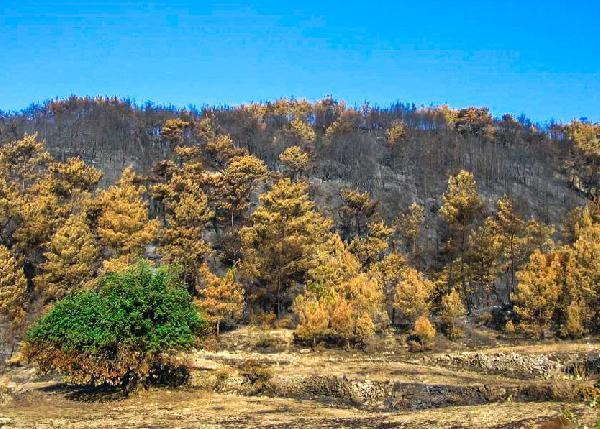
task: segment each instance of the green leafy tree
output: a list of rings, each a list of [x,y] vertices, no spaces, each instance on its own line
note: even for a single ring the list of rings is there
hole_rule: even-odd
[[[159,369],[169,363],[169,353],[190,348],[194,343],[195,337],[204,324],[185,288],[167,268],[153,269],[145,263],[140,263],[124,272],[107,275],[101,279],[99,290],[76,293],[60,301],[39,321],[28,331],[24,351],[25,357],[45,371],[56,371],[66,374],[68,381],[79,384],[110,385],[132,387],[139,383],[147,383],[158,374]]]

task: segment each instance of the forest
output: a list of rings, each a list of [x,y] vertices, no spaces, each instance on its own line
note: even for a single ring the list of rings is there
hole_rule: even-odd
[[[197,337],[218,336],[239,326],[262,325],[293,329],[295,341],[308,347],[363,348],[373,338],[391,330],[406,333],[410,351],[427,350],[436,336],[458,340],[475,320],[493,330],[527,338],[579,338],[600,333],[600,125],[585,120],[537,125],[524,117],[494,116],[484,107],[454,109],[444,105],[424,107],[398,103],[385,108],[365,104],[354,108],[329,96],[316,102],[288,99],[242,105],[179,109],[118,99],[73,97],[0,114],[0,309],[4,360],[17,351],[46,369],[68,373],[74,382],[124,384],[147,380],[167,351],[191,348]]]

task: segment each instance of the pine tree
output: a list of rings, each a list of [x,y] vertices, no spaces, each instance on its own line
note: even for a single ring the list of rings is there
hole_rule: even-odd
[[[442,206],[440,210],[440,214],[447,224],[450,231],[450,237],[447,245],[449,253],[453,257],[453,261],[447,268],[449,275],[450,286],[457,284],[461,289],[461,294],[466,297],[468,287],[466,274],[465,255],[467,247],[467,241],[469,234],[477,220],[481,216],[483,206],[480,199],[474,177],[471,173],[461,170],[458,174],[449,178],[447,190],[442,197]]]
[[[217,127],[214,120],[214,118],[209,112],[209,116],[204,117],[195,121],[192,125],[192,132],[194,137],[202,143],[206,144],[217,136]]]
[[[465,171],[460,171],[458,174],[449,178],[447,190],[442,197],[442,205],[440,213],[454,234],[454,238],[458,240],[457,247],[461,250],[465,248],[466,241],[469,228],[482,213],[482,204],[477,190],[477,186],[473,174]]]
[[[399,216],[396,222],[396,228],[407,247],[411,252],[413,256],[417,254],[417,247],[418,239],[422,231],[423,224],[425,219],[425,208],[417,203],[412,203],[407,209],[406,211]]]
[[[600,171],[600,124],[593,124],[580,121],[574,121],[564,128],[565,134],[568,139],[573,145],[573,149],[570,150],[572,159],[566,164],[569,168],[571,175],[572,186],[592,197],[598,197],[598,188],[600,184],[600,177],[597,172]]]
[[[506,196],[497,201],[497,212],[486,222],[490,222],[490,227],[494,230],[501,248],[500,253],[501,258],[500,263],[502,269],[508,273],[508,290],[509,294],[513,292],[516,286],[516,274],[528,260],[530,255],[536,248],[543,249],[550,247],[553,229],[545,225],[534,219],[527,221],[523,219],[516,213],[512,200]]]
[[[92,280],[97,268],[97,260],[99,256],[99,250],[95,240],[84,219],[80,216],[72,215],[56,232],[48,244],[48,251],[44,254],[46,261],[40,265],[41,272],[34,280],[44,303],[60,300],[69,293],[82,289]]]
[[[184,135],[184,130],[191,125],[190,123],[179,118],[175,118],[166,120],[161,129],[161,136],[166,140],[173,146],[179,145],[183,143]]]
[[[422,344],[427,345],[435,338],[436,332],[435,328],[426,314],[422,314],[414,321],[413,335],[416,335],[418,337]]]
[[[334,335],[331,326],[334,306],[340,298],[338,291],[344,283],[358,275],[360,271],[360,263],[353,254],[348,251],[347,247],[337,234],[333,234],[326,244],[318,247],[307,275],[307,285],[304,292],[295,299],[293,305],[293,310],[299,321],[296,330],[296,335],[303,340],[311,340],[314,346],[319,338],[323,338],[328,335]]]
[[[338,138],[352,133],[359,129],[362,122],[362,117],[359,112],[352,110],[346,110],[342,108],[337,119],[325,130],[325,137],[326,141],[331,142],[335,141]]]
[[[545,254],[537,249],[531,256],[529,261],[523,269],[517,274],[518,282],[516,293],[512,297],[514,304],[514,310],[518,318],[520,329],[537,337],[543,337],[546,330],[550,328],[554,322],[560,294],[561,257],[558,253]]]
[[[63,224],[71,214],[80,211],[84,204],[91,196],[90,192],[94,189],[101,175],[96,169],[86,166],[82,161],[71,159],[64,163],[54,163],[50,164],[47,172],[22,193],[16,195],[14,202],[18,220],[13,234],[14,250],[23,256],[31,263],[37,264],[41,259],[43,248],[56,231],[59,226]]]
[[[342,205],[339,210],[339,214],[342,222],[342,226],[346,236],[350,238],[363,235],[366,230],[367,225],[375,213],[377,205],[377,201],[372,200],[367,192],[361,192],[357,190],[345,189],[340,192],[342,201]]]
[[[338,234],[332,233],[325,243],[316,247],[315,252],[310,263],[310,267],[307,272],[307,289],[314,291],[318,291],[322,290],[326,287],[337,288],[343,283],[358,275],[361,270],[361,264],[354,254],[350,252],[348,247],[341,239]],[[386,268],[392,269],[386,266],[381,268],[381,273],[382,279],[387,273]]]
[[[55,162],[49,166],[50,180],[52,181],[53,193],[64,199],[70,199],[80,197],[82,194],[92,192],[95,188],[102,177],[102,172],[91,166],[86,165],[84,161],[79,158],[70,158],[63,162]]]
[[[364,236],[354,238],[350,244],[350,249],[357,257],[366,269],[368,267],[373,263],[377,262],[388,248],[389,244],[388,240],[393,232],[392,228],[387,227],[383,221],[373,221],[368,223],[367,228],[367,234]]]
[[[162,186],[165,217],[165,226],[160,230],[158,252],[161,256],[164,263],[178,265],[182,268],[186,282],[191,286],[195,286],[197,269],[211,251],[210,245],[203,238],[206,225],[214,216],[208,205],[208,198],[193,180],[193,176],[189,177],[184,169],[174,173],[168,183]]]
[[[200,274],[204,281],[205,287],[200,290],[200,298],[198,302],[203,311],[208,316],[208,321],[214,324],[217,337],[220,333],[220,327],[223,322],[232,322],[237,320],[242,316],[244,308],[244,291],[241,284],[236,279],[236,272],[235,268],[229,269],[223,278],[221,278],[212,273],[205,262],[200,268]]]
[[[306,145],[311,145],[315,142],[316,138],[316,134],[313,128],[305,121],[299,118],[296,118],[289,122],[289,130],[293,137],[294,137],[301,141],[298,143],[303,143]]]
[[[330,235],[331,221],[318,213],[308,195],[308,184],[303,182],[295,183],[286,178],[275,184],[271,190],[260,197],[260,204],[251,217],[252,225],[240,229],[242,241],[243,267],[245,273],[253,279],[254,287],[252,292],[255,300],[263,301],[264,305],[274,305],[277,315],[281,316],[286,305],[291,299],[287,294],[292,286],[298,283],[303,283],[318,246],[326,242]]]
[[[563,310],[564,315],[563,320],[560,326],[559,332],[562,337],[579,338],[588,332],[585,326],[586,324],[586,319],[589,318],[589,309],[587,305],[581,301],[571,301]]]
[[[374,334],[378,323],[385,319],[385,313],[382,306],[383,302],[383,294],[380,286],[365,274],[361,274],[341,284],[339,288],[335,291],[337,296],[333,304],[331,326],[332,332],[347,343],[354,341],[362,343]]]
[[[45,144],[37,140],[37,134],[26,135],[21,139],[7,144],[0,148],[0,174],[6,181],[15,185],[20,190],[26,190],[34,183],[39,181],[46,173],[49,165],[52,161],[51,155],[46,151]]]
[[[458,110],[450,108],[448,105],[440,105],[437,110],[444,120],[446,124],[447,128],[452,129],[454,128],[456,123],[458,119]]]
[[[494,130],[493,123],[493,119],[489,112],[489,109],[485,107],[480,108],[474,107],[467,107],[459,110],[454,120],[454,128],[462,134],[471,134],[489,138],[493,137]]]
[[[18,202],[19,198],[19,194],[15,187],[3,177],[0,175],[0,244],[8,244],[12,239],[12,235],[14,231],[14,227],[19,217],[19,207]]]
[[[13,251],[26,259],[30,263],[37,262],[41,256],[43,246],[51,237],[59,223],[67,216],[67,208],[61,205],[57,196],[52,193],[50,182],[38,182],[31,185],[27,192],[18,194],[14,202],[17,215],[17,223],[12,238],[14,243]]]
[[[465,334],[460,326],[460,320],[466,313],[461,297],[457,290],[453,289],[450,293],[442,298],[439,316],[443,331],[448,338],[453,339],[460,338]]]
[[[395,288],[395,293],[393,307],[397,309],[401,318],[403,324],[412,325],[419,317],[428,315],[430,310],[430,300],[433,289],[433,284],[414,268],[407,268],[402,271],[401,277]]]
[[[243,214],[248,208],[250,204],[251,193],[255,187],[267,174],[267,169],[264,163],[257,158],[251,155],[246,155],[233,158],[224,170],[220,174],[213,176],[214,194],[214,198],[216,205],[217,216],[224,224],[233,228],[236,222],[241,218]]]
[[[370,266],[368,272],[369,277],[378,283],[382,288],[384,295],[385,304],[388,316],[392,323],[395,321],[395,314],[396,310],[393,305],[395,297],[396,286],[402,278],[404,271],[408,268],[406,258],[400,253],[394,251],[387,254],[382,260],[375,263]]]
[[[296,297],[293,304],[293,309],[294,313],[298,318],[298,323],[295,332],[296,336],[305,341],[311,341],[314,347],[318,340],[325,337],[330,331],[330,305],[316,294],[303,294]]]
[[[98,220],[97,232],[104,247],[104,256],[110,258],[103,263],[106,271],[119,271],[125,268],[144,253],[145,247],[155,238],[158,228],[158,222],[154,220],[149,220],[147,203],[143,199],[145,188],[136,184],[136,176],[132,168],[127,168],[123,172],[121,177],[117,183],[100,193],[98,197],[102,208]]]
[[[16,291],[14,299],[24,302],[37,299],[31,286],[39,279],[41,266],[45,259],[44,253],[48,248],[57,229],[65,226],[70,215],[80,211],[101,178],[101,173],[77,158],[70,158],[63,162],[57,162],[47,151],[43,142],[39,141],[35,135],[27,135],[21,139],[7,144],[0,148],[0,219],[2,230],[0,236],[2,243],[8,245],[13,256],[26,276],[27,287],[21,288],[18,281],[14,286],[25,291],[20,296]]]
[[[564,242],[571,244],[577,240],[581,231],[595,223],[600,225],[600,196],[593,201],[582,207],[577,207],[570,211],[565,217],[561,226],[562,237]]]
[[[202,152],[200,146],[177,146],[174,151],[176,156],[176,161],[175,163],[179,169],[177,172],[179,176],[187,180],[189,180],[199,185],[199,184],[203,183],[206,172],[203,163]],[[175,168],[170,172],[175,174]]]
[[[396,120],[392,122],[390,127],[386,130],[385,134],[386,140],[389,146],[394,146],[398,144],[407,137],[407,130],[406,125],[401,120]]]
[[[501,267],[501,257],[503,249],[501,239],[496,233],[492,220],[489,217],[480,227],[470,233],[464,255],[464,283],[466,286],[466,296],[469,310],[475,305],[475,300],[479,299],[479,304],[483,304],[488,306],[492,304],[490,300],[492,293],[495,292],[495,282],[500,271]]]
[[[161,204],[162,220],[163,227],[159,233],[159,244],[158,251],[164,263],[181,266],[185,281],[192,288],[197,286],[197,276],[199,267],[212,250],[210,244],[204,240],[204,235],[207,224],[214,218],[214,213],[209,206],[209,199],[202,187],[209,181],[208,174],[204,168],[202,160],[202,152],[198,146],[179,146],[175,148],[176,160],[155,166],[155,178],[156,184],[151,187],[152,196]]]
[[[235,263],[241,256],[241,240],[239,234],[239,225],[246,223],[250,206],[257,188],[262,184],[267,174],[267,169],[262,161],[251,155],[237,156],[230,160],[224,170],[210,174],[207,178],[206,185],[209,201],[215,212],[213,227],[218,234],[214,243],[215,248],[219,250],[219,257],[226,265]]]
[[[0,315],[4,316],[15,327],[21,323],[26,314],[25,307],[28,299],[27,294],[27,282],[22,267],[8,249],[4,246],[0,246]]]
[[[216,135],[208,139],[206,146],[206,150],[208,157],[209,164],[220,170],[224,169],[231,160],[237,157],[249,155],[246,149],[239,148],[234,145],[233,141],[229,135],[224,134],[222,135]]]
[[[285,150],[280,154],[279,158],[286,170],[289,176],[292,180],[296,181],[307,173],[310,163],[310,155],[298,146],[291,146]]]
[[[574,306],[569,310],[572,317],[576,310],[580,312],[579,319],[583,331],[600,332],[600,223],[593,223],[579,231],[577,240],[567,251],[567,261],[565,271],[565,290],[562,295],[569,298],[569,305]],[[570,335],[574,333],[572,329],[567,329]]]
[[[5,220],[10,220],[10,237],[11,249],[14,254],[24,258],[24,263],[30,265],[38,261],[41,256],[43,244],[48,241],[54,231],[56,226],[69,210],[61,205],[61,198],[68,197],[57,194],[54,180],[50,171],[54,161],[50,154],[46,151],[45,144],[37,140],[37,135],[27,135],[21,139],[7,144],[0,148],[0,177],[5,198],[10,198],[3,207]]]
[[[295,299],[293,309],[299,320],[296,333],[300,338],[314,341],[323,337],[329,337],[344,341],[348,345],[352,342],[362,343],[372,336],[377,328],[386,324],[388,320],[383,305],[384,294],[381,283],[372,276],[360,272],[360,263],[338,236],[334,234],[331,240],[318,251],[312,268],[308,274],[308,281],[304,293]]]
[[[294,302],[294,311],[299,318],[299,324],[297,328],[297,335],[306,340],[311,339],[314,343],[319,338],[327,335],[344,341],[347,347],[352,342],[363,343],[375,333],[377,326],[382,324],[386,320],[382,305],[383,294],[379,285],[364,274],[360,274],[334,287],[328,286],[310,289],[304,294],[297,297]]]
[[[568,138],[575,143],[576,147],[588,155],[600,158],[600,125],[596,125],[579,121],[574,121],[566,127],[566,133]]]

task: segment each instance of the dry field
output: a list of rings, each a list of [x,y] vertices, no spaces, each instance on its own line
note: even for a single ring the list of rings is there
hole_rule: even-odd
[[[598,376],[600,341],[508,345],[499,340],[497,346],[479,346],[476,351],[468,339],[462,344],[438,344],[436,350],[425,353],[408,353],[399,339],[391,336],[363,351],[345,351],[326,349],[314,351],[293,345],[290,330],[267,331],[244,329],[223,335],[219,343],[185,356],[192,369],[192,377],[188,386],[176,388],[157,388],[136,392],[126,397],[119,393],[77,388],[63,384],[59,378],[38,376],[32,368],[18,366],[8,367],[0,377],[0,427],[15,428],[331,428],[541,428],[594,427],[600,416],[593,404],[594,384]]]

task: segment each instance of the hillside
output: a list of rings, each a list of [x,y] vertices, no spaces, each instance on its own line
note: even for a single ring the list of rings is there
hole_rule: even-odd
[[[47,426],[100,427],[172,426],[179,417],[187,421],[180,427],[327,426],[369,427],[371,417],[380,427],[572,427],[594,421],[600,393],[597,337],[600,331],[600,126],[586,121],[541,125],[507,115],[494,119],[486,108],[392,106],[351,108],[331,97],[312,103],[301,99],[184,110],[131,103],[117,99],[72,97],[0,116],[0,403],[1,424],[34,427],[38,420]],[[507,413],[499,420],[492,416],[497,405]],[[160,406],[162,391],[175,393]],[[152,413],[140,413],[144,403],[150,404]],[[81,400],[93,402],[83,413]]]
[[[310,118],[315,132],[313,164],[309,176],[320,208],[329,213],[335,213],[339,190],[344,187],[355,187],[368,192],[377,200],[389,220],[413,201],[424,203],[432,213],[439,208],[439,199],[445,188],[448,176],[463,169],[475,174],[482,195],[491,203],[507,193],[527,215],[533,215],[546,222],[557,223],[568,210],[583,203],[589,195],[589,186],[573,186],[579,183],[574,176],[583,171],[573,171],[573,147],[564,137],[563,129],[556,125],[538,126],[523,118],[514,119],[509,116],[494,120],[485,110],[464,111],[466,116],[449,127],[442,111],[401,103],[384,108],[365,106],[355,110],[333,99],[326,99],[313,107],[280,101],[257,107],[207,107],[196,111],[180,110],[151,105],[139,106],[117,99],[72,99],[36,105],[18,113],[0,115],[0,143],[15,140],[27,133],[36,133],[47,142],[48,148],[58,159],[78,156],[105,172],[104,184],[114,182],[125,167],[131,165],[140,172],[147,173],[155,163],[172,155],[174,143],[161,136],[161,129],[167,119],[180,118],[193,122],[203,117],[212,118],[220,132],[229,134],[237,146],[248,150],[274,169],[282,169],[278,157],[285,148],[303,141],[290,125],[294,108],[305,109],[302,115]],[[390,145],[384,132],[396,121],[402,122],[404,130],[397,144]],[[184,137],[185,143],[197,143],[202,140],[189,129]],[[325,131],[336,122],[342,126],[330,128],[332,138],[329,142]],[[596,174],[586,180],[591,183],[598,180]]]

